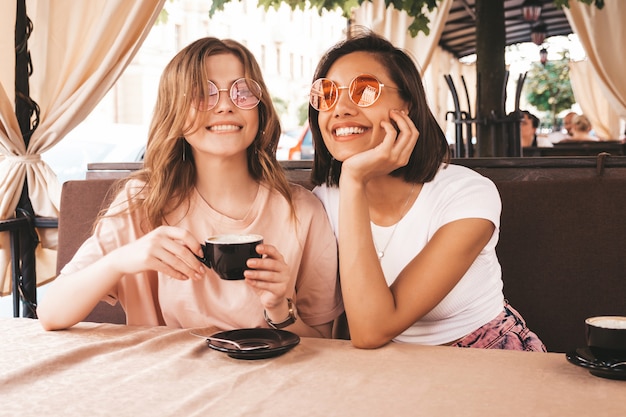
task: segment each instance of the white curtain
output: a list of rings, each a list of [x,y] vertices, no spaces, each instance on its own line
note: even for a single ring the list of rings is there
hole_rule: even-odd
[[[610,104],[598,82],[590,62],[586,60],[582,61],[574,62],[569,63],[572,89],[584,115],[588,117],[595,132],[598,138],[605,140],[614,140],[620,138],[620,117]]]
[[[355,25],[362,25],[385,37],[397,47],[401,48],[412,54],[422,73],[427,69],[433,54],[438,45],[453,0],[442,0],[433,11],[427,14],[430,21],[429,25],[430,31],[429,35],[419,32],[416,37],[412,37],[407,30],[412,20],[405,11],[399,11],[392,7],[386,8],[384,0],[372,0],[372,2],[365,2],[355,11],[354,18]]]
[[[428,101],[434,114],[442,128],[446,131],[446,112],[454,107],[450,107],[451,96],[443,76],[452,72],[458,60],[449,53],[442,50],[438,45],[453,0],[442,0],[432,12],[428,14],[430,32],[428,36],[421,32],[415,37],[411,36],[407,30],[412,20],[405,11],[399,11],[392,7],[386,8],[384,0],[374,0],[370,2],[365,2],[354,12],[354,24],[367,27],[386,38],[397,47],[401,48],[411,55],[420,70],[426,91]],[[460,85],[460,78],[456,78],[457,89]]]
[[[626,26],[623,21],[626,16],[626,1],[618,0],[606,1],[602,10],[592,5],[587,5],[577,1],[569,1],[570,9],[564,9],[569,22],[584,48],[590,64],[587,76],[592,84],[597,84],[599,91],[606,99],[609,105],[619,117],[626,119],[626,77],[624,77],[624,68],[626,68],[626,50],[624,46],[626,39]],[[619,125],[609,127],[613,140],[619,136]]]
[[[60,186],[55,175],[39,155],[51,148],[86,117],[117,80],[136,53],[152,27],[166,0],[27,0],[26,9],[34,29],[28,42],[34,72],[30,78],[30,95],[41,107],[40,123],[30,140],[29,146],[26,150],[14,112],[14,82],[15,54],[14,39],[16,4],[15,0],[0,0],[2,9],[0,17],[0,124],[0,219],[12,219],[26,178],[35,214],[46,217],[58,217],[60,194]],[[52,278],[55,270],[55,256],[46,250],[56,248],[56,230],[48,230],[41,236],[42,244],[37,253],[37,280],[41,283]],[[0,233],[0,295],[10,294],[10,281],[7,268],[9,260],[8,233]]]

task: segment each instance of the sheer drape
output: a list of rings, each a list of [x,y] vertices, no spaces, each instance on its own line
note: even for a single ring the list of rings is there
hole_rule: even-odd
[[[412,20],[406,12],[397,10],[392,7],[386,8],[384,0],[374,0],[370,2],[365,2],[355,11],[354,20],[355,25],[365,26],[389,40],[396,46],[410,52],[420,68],[422,73],[427,69],[434,51],[437,47],[453,0],[442,0],[432,12],[428,14],[430,21],[429,25],[430,31],[429,36],[421,32],[415,37],[411,37],[407,30]]]
[[[430,24],[429,23],[430,32],[428,36],[420,32],[414,39],[407,30],[412,20],[406,12],[397,10],[392,7],[386,8],[384,0],[374,0],[370,2],[364,2],[354,13],[354,24],[367,27],[386,38],[396,46],[403,49],[411,55],[420,69],[430,106],[440,125],[445,131],[446,119],[446,113],[449,108],[449,92],[442,76],[451,72],[451,68],[458,62],[452,55],[442,50],[438,44],[453,0],[444,0],[439,3],[436,9],[429,14]],[[459,79],[456,85],[461,85]]]
[[[33,23],[34,30],[29,40],[29,47],[34,71],[30,79],[30,95],[41,107],[40,124],[30,140],[29,149],[25,148],[14,112],[14,44],[5,40],[14,39],[15,17],[15,2],[3,1],[3,12],[0,21],[2,38],[0,54],[0,169],[0,219],[13,218],[25,178],[28,182],[29,193],[36,215],[58,217],[60,187],[55,175],[40,157],[41,153],[51,148],[86,117],[115,82],[134,56],[157,18],[165,0],[31,0],[27,3],[27,13]],[[4,296],[8,293],[10,280],[4,279],[9,259],[7,232],[0,235],[0,290]],[[39,283],[52,277],[55,265],[46,265],[46,259],[37,258],[37,275]],[[56,248],[56,230],[52,234],[42,237],[42,247]],[[48,260],[54,262],[54,257],[48,256]]]
[[[602,10],[576,1],[571,1],[569,10],[564,9],[569,22],[584,48],[591,68],[589,72],[593,74],[600,91],[606,98],[610,106],[621,117],[626,119],[626,78],[623,74],[626,67],[626,51],[623,46],[626,39],[626,26],[623,21],[626,16],[626,1],[606,1]]]
[[[605,140],[616,139],[620,138],[620,119],[618,114],[614,110],[607,99],[598,83],[592,67],[590,61],[579,61],[577,62],[570,62],[570,76],[572,88],[577,101],[581,107],[582,111],[589,119],[598,138]]]

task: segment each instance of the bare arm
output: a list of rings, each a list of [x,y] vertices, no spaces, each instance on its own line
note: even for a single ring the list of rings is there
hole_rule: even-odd
[[[273,245],[264,244],[257,246],[257,251],[264,257],[248,259],[248,266],[255,269],[245,271],[246,282],[255,290],[266,310],[268,317],[274,322],[280,322],[287,318],[289,313],[287,300],[290,278],[288,274],[288,267],[283,257]],[[309,326],[298,318],[295,322],[284,329],[305,337],[317,337],[330,338],[332,334],[332,322],[317,326]]]
[[[37,309],[38,317],[45,330],[53,330],[67,328],[84,319],[95,306],[117,283],[123,276],[149,270],[156,270],[177,279],[201,279],[204,269],[203,264],[194,257],[193,252],[202,255],[200,245],[190,233],[180,228],[161,226],[139,239],[116,249],[80,271],[59,276],[51,286]]]
[[[344,161],[340,180],[339,227],[339,255],[342,290],[352,342],[356,347],[375,348],[387,343],[429,312],[450,292],[463,276],[492,236],[495,226],[488,220],[471,218],[454,221],[441,227],[423,249],[401,272],[390,288],[387,283],[377,257],[371,231],[366,185],[370,179],[384,175],[406,164],[419,135],[410,119],[401,113],[391,111],[390,116],[396,123],[399,130],[395,131],[389,123],[381,122],[388,134],[379,146],[351,157]]]
[[[340,252],[340,271],[342,282],[342,290],[353,344],[358,347],[375,348],[385,344],[405,330],[435,307],[454,287],[466,272],[491,237],[495,227],[490,221],[482,219],[462,219],[447,224],[438,230],[422,251],[407,265],[389,288],[375,253],[369,228],[369,219],[361,225],[353,224],[341,229],[339,242]],[[351,227],[354,232],[346,233]]]

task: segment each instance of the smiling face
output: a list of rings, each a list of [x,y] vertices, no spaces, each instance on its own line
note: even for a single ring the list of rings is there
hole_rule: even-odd
[[[187,142],[191,145],[195,160],[215,156],[223,158],[241,157],[246,160],[246,150],[253,142],[259,127],[259,121],[258,108],[246,109],[240,109],[232,101],[229,94],[233,82],[244,77],[244,66],[237,56],[230,54],[220,54],[207,57],[205,61],[207,78],[214,83],[218,89],[227,91],[219,91],[219,98],[215,107],[207,111],[201,112],[191,108],[187,119],[192,128],[185,135]]]
[[[364,73],[371,74],[387,87],[383,87],[379,98],[374,104],[368,107],[360,107],[351,101],[347,89],[340,89],[337,103],[328,111],[319,111],[318,121],[320,129],[325,145],[336,160],[342,161],[355,154],[372,148],[381,143],[385,135],[385,130],[380,126],[381,120],[390,121],[389,111],[395,109],[408,111],[408,105],[400,97],[396,88],[388,87],[396,87],[389,76],[386,69],[371,53],[363,52],[353,52],[336,60],[330,68],[326,76],[340,87],[348,86],[355,77]]]

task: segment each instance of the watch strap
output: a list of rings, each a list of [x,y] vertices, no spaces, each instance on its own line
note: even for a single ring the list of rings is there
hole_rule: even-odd
[[[296,322],[297,318],[296,317],[295,306],[294,308],[293,302],[291,298],[287,298],[288,308],[288,317],[284,320],[280,322],[275,322],[271,320],[268,316],[266,311],[264,309],[264,318],[269,326],[275,329],[281,329],[290,325]]]

